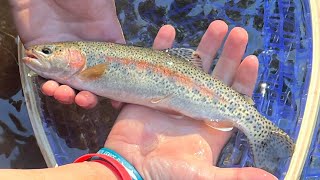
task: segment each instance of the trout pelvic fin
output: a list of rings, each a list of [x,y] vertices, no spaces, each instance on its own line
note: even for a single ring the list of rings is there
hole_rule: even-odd
[[[154,104],[160,103],[162,101],[172,96],[172,94],[170,94],[165,96],[159,97],[155,97],[150,100],[151,103]]]
[[[80,72],[79,76],[80,76],[81,79],[88,80],[95,80],[99,78],[104,74],[106,69],[107,69],[107,65],[105,62],[104,64],[100,64],[89,68],[84,70],[85,71]]]
[[[202,69],[202,62],[200,57],[197,53],[197,52],[192,49],[188,48],[169,48],[171,49],[167,49],[164,51],[170,55],[178,57],[183,59],[189,62],[190,62],[197,67],[201,69]]]
[[[223,121],[222,122],[210,121],[205,121],[205,124],[214,129],[221,131],[227,132],[233,130],[233,126],[231,122],[227,122]]]

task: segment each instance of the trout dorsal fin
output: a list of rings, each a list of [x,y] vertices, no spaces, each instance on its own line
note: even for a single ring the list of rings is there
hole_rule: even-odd
[[[107,64],[105,63],[103,64],[99,64],[97,65],[84,70],[85,71],[80,72],[79,76],[80,76],[81,79],[88,80],[94,80],[99,78],[104,74],[106,69],[107,69]]]
[[[164,51],[170,55],[178,57],[183,59],[194,64],[195,66],[200,68],[201,70],[202,68],[202,62],[200,57],[193,49],[187,48],[169,48],[171,49],[167,49]]]

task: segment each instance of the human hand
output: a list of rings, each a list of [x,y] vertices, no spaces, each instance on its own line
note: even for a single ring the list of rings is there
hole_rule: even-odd
[[[133,164],[145,179],[255,179],[276,179],[272,175],[260,169],[254,168],[219,168],[214,166],[220,153],[230,136],[232,132],[223,132],[211,128],[201,121],[193,120],[185,117],[177,119],[162,112],[142,106],[128,104],[124,106],[105,143],[105,147],[115,150]],[[219,79],[239,92],[246,95],[251,96],[253,91],[257,76],[258,66],[258,59],[254,56],[248,56],[240,63],[248,41],[248,36],[245,30],[241,28],[234,28],[231,32],[227,39],[221,56],[213,72],[213,76]],[[197,51],[203,61],[204,70],[208,72],[213,58],[220,47],[227,32],[228,26],[222,21],[213,21],[204,35],[197,49]],[[175,37],[175,31],[173,27],[166,25],[161,28],[154,43],[154,49],[160,49],[170,48]]]
[[[121,27],[117,18],[114,0],[45,0],[10,0],[15,20],[20,37],[25,46],[28,47],[35,44],[64,41],[88,40],[105,41],[110,42],[125,43]],[[43,84],[41,89],[43,93],[49,96],[53,96],[62,103],[69,104],[73,103],[74,101],[79,105],[85,108],[90,108],[95,106],[97,102],[97,97],[88,91],[80,91],[77,95],[73,89],[65,85],[60,85],[56,82],[50,80]]]

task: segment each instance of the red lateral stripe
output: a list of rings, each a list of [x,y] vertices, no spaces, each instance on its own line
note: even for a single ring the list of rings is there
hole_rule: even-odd
[[[179,83],[184,86],[185,86],[190,89],[194,88],[198,90],[201,94],[209,98],[217,98],[221,100],[222,102],[226,101],[221,97],[219,96],[213,91],[209,88],[202,85],[198,85],[193,79],[188,76],[163,66],[152,64],[149,62],[143,60],[139,61],[134,61],[130,59],[126,58],[119,58],[107,57],[107,61],[119,62],[120,63],[125,66],[131,65],[131,64],[135,65],[138,69],[142,70],[146,70],[148,68],[154,72],[166,77],[172,77]]]

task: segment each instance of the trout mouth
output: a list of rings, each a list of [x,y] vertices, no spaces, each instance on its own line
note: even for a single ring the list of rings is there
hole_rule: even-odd
[[[37,59],[37,57],[32,53],[29,52],[31,51],[26,51],[26,53],[27,57]]]
[[[25,53],[26,57],[22,58],[23,62],[24,62],[28,65],[36,66],[40,66],[41,68],[42,64],[35,53],[31,50],[26,50]]]

